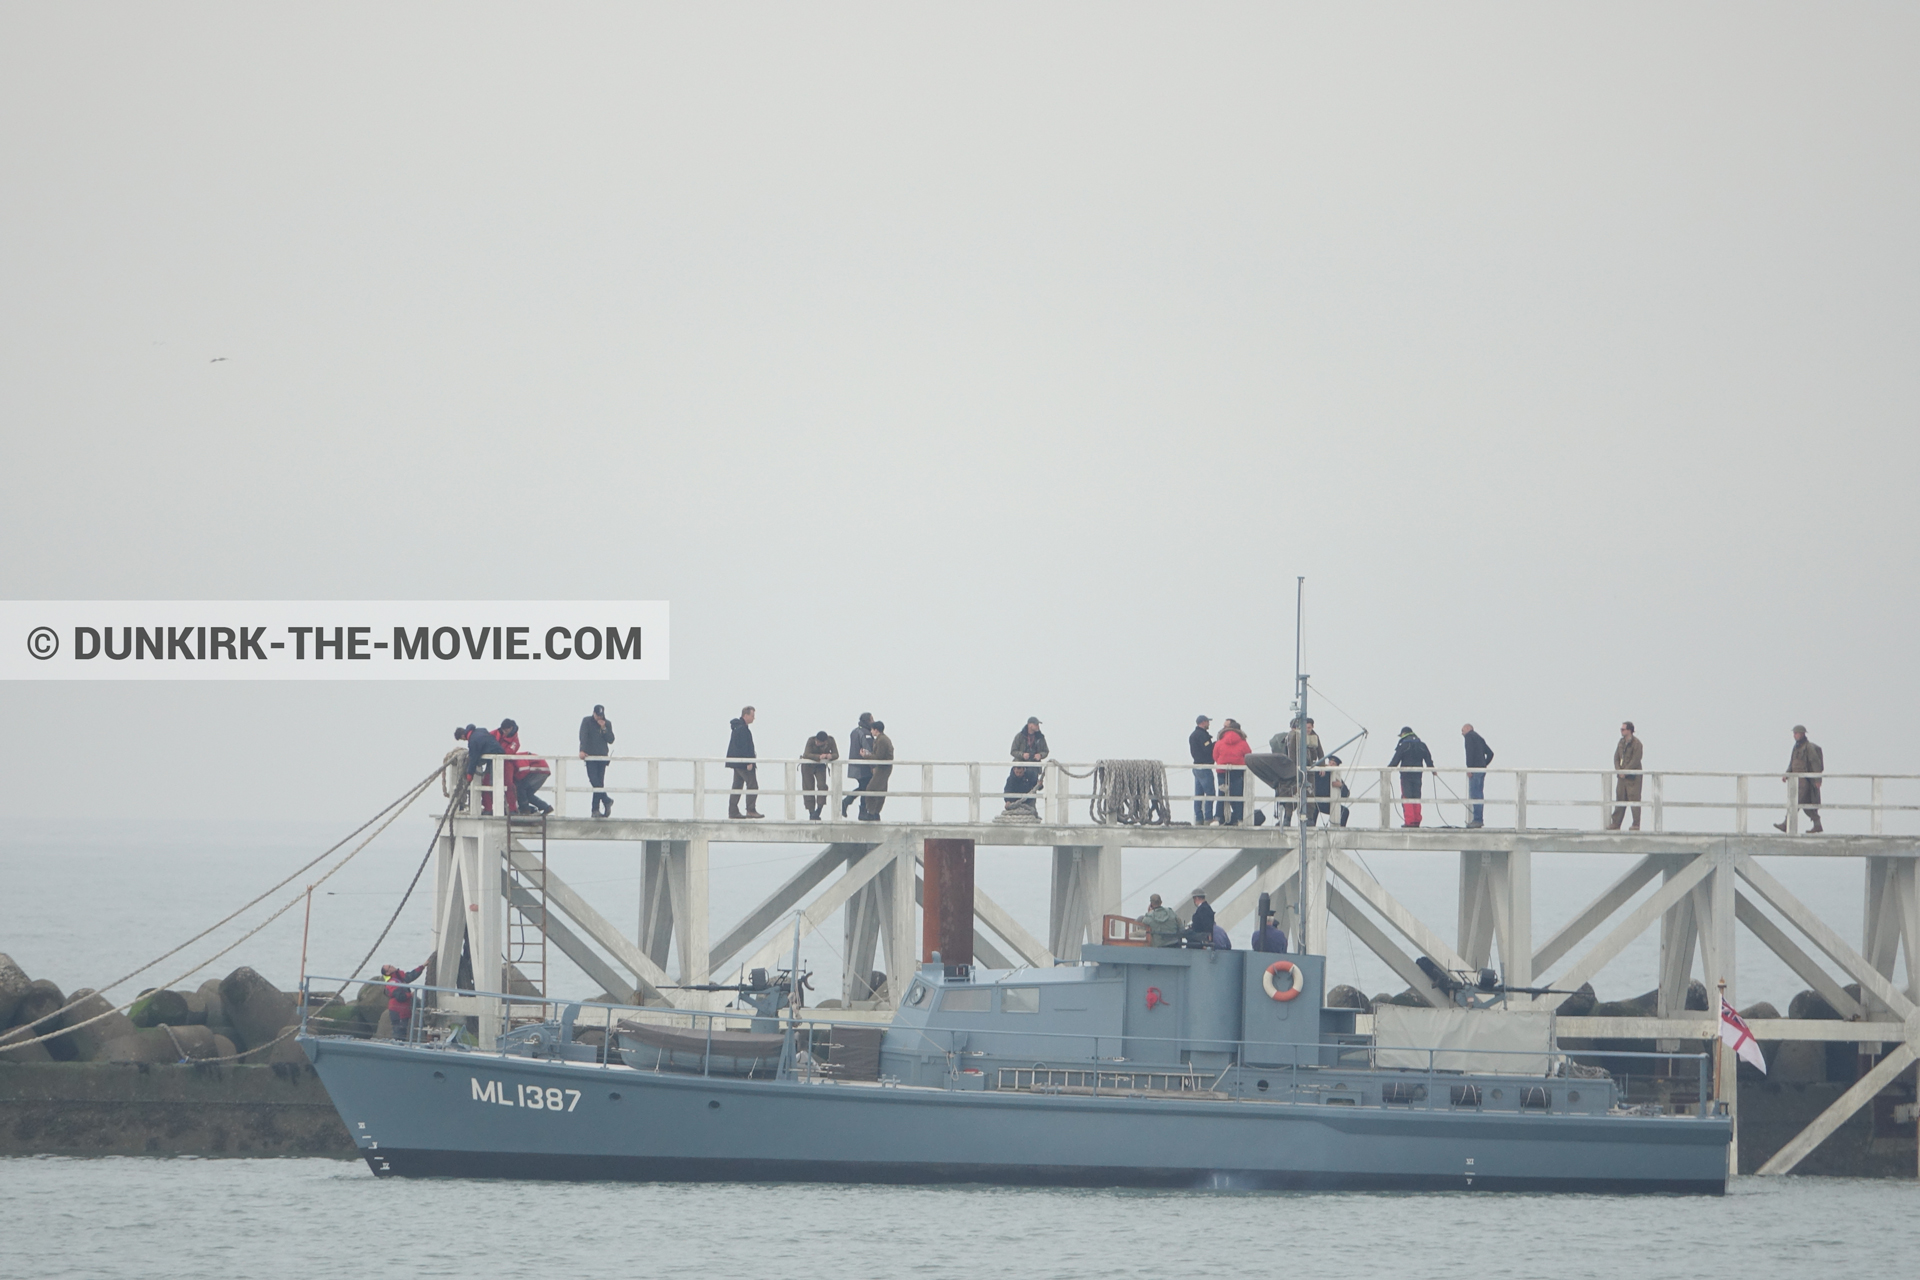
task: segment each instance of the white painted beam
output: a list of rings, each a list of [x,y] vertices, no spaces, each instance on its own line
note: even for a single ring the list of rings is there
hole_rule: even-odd
[[[1901,1043],[1764,1164],[1756,1173],[1762,1176],[1787,1174],[1828,1137],[1916,1060],[1916,1051],[1911,1044]]]
[[[1916,1006],[1886,978],[1748,855],[1739,855],[1737,864],[1740,876],[1836,964],[1880,1000],[1895,1017],[1904,1021],[1916,1015]]]
[[[1561,959],[1624,905],[1662,870],[1661,855],[1646,855],[1558,931],[1533,954],[1533,973],[1539,974]]]

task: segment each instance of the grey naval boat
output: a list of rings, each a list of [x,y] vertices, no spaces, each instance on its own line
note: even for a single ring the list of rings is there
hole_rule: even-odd
[[[991,970],[936,962],[920,966],[889,1024],[782,1018],[789,972],[737,988],[759,1012],[744,1029],[745,1013],[559,1005],[559,1018],[517,1025],[486,1050],[466,1045],[460,1018],[444,1032],[387,1042],[306,1032],[299,1039],[371,1169],[378,1175],[569,1179],[1000,1183],[1029,1185],[1723,1193],[1732,1123],[1706,1087],[1706,1058],[1671,1056],[1661,1065],[1701,1084],[1690,1115],[1630,1105],[1607,1071],[1574,1062],[1553,1040],[1551,1014],[1522,1012],[1491,984],[1454,981],[1455,1008],[1376,1007],[1372,1035],[1356,1031],[1357,1010],[1325,1007],[1322,956],[1105,945],[1086,948],[1081,962],[1044,969]]]

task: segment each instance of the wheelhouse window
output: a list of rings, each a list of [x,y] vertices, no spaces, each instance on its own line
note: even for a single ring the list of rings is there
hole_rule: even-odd
[[[991,988],[980,988],[948,990],[941,997],[940,1010],[946,1012],[987,1013],[991,1008]]]
[[[1001,1011],[1007,1014],[1038,1014],[1040,1004],[1038,987],[1002,987],[1001,1000]]]

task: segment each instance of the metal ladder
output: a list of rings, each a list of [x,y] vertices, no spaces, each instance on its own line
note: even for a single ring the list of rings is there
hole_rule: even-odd
[[[508,816],[509,854],[506,860],[507,894],[505,939],[506,959],[510,975],[516,971],[533,985],[543,1003],[548,991],[548,842],[547,817],[543,814]],[[538,866],[522,868],[515,854],[537,855]],[[543,1021],[546,1013],[544,1002],[538,1012]]]

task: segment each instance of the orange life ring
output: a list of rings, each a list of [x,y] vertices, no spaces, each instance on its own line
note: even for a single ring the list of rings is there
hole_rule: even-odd
[[[1304,985],[1303,971],[1292,962],[1283,959],[1274,962],[1263,972],[1262,982],[1263,988],[1268,997],[1279,1002],[1290,1001],[1298,997]],[[1275,974],[1284,972],[1291,974],[1291,985],[1285,990],[1277,989],[1275,981]]]

